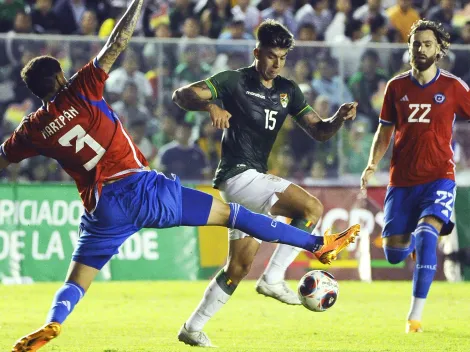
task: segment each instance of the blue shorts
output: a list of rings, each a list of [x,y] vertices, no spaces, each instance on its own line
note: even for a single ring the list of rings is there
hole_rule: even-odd
[[[384,207],[384,227],[382,237],[387,237],[395,235],[408,234],[412,233],[416,228],[419,220],[426,216],[433,216],[443,221],[444,224],[451,223],[450,219],[453,211],[456,186],[455,182],[449,179],[440,179],[435,181],[420,185],[407,187],[399,187],[389,186],[386,195]]]
[[[104,186],[96,210],[91,214],[85,212],[81,220],[78,244],[73,254],[73,260],[99,269],[114,255],[118,253],[119,248],[128,237],[143,228],[167,228],[181,225],[182,217],[181,185],[178,178],[170,179],[164,175],[155,171],[147,171],[134,174],[108,185]]]

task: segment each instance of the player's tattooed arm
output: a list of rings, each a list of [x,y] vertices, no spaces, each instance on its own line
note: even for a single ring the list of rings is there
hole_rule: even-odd
[[[297,121],[300,126],[313,138],[319,141],[326,141],[332,137],[342,126],[345,120],[353,119],[354,120],[356,116],[356,112],[357,102],[342,104],[334,116],[327,119],[323,119],[313,110],[308,112],[301,117]]]
[[[180,88],[174,91],[172,98],[175,103],[180,107],[185,110],[192,111],[209,111],[214,104],[211,102],[212,94],[207,84],[203,81],[199,81]]]
[[[332,137],[343,126],[344,120],[340,118],[337,118],[333,120],[322,120],[318,114],[314,111],[310,111],[297,120],[296,121],[303,130],[314,139],[322,142],[326,141]]]
[[[116,60],[120,53],[126,49],[135,29],[141,10],[144,0],[133,0],[125,13],[114,28],[105,45],[98,55],[97,57],[99,65],[107,74]]]

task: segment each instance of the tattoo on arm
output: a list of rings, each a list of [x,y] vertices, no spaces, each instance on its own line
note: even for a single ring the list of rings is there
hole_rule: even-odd
[[[126,49],[135,29],[138,19],[139,19],[142,6],[144,0],[133,0],[126,12],[114,28],[105,46],[98,56],[100,66],[104,71],[108,72],[115,61],[121,52]]]
[[[344,123],[344,120],[340,118],[336,118],[335,120],[331,121],[324,121],[320,118],[316,112],[313,111],[306,114],[298,120],[298,123],[302,129],[314,139],[323,142],[328,140],[341,128]]]
[[[212,103],[211,101],[203,98],[199,95],[197,91],[203,94],[207,94],[212,96],[209,88],[204,81],[200,81],[190,85],[176,90],[173,95],[173,101],[179,106],[183,109],[190,111],[207,111],[209,107]]]

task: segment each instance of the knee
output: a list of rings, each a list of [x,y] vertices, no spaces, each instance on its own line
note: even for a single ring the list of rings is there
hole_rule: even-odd
[[[229,262],[226,272],[228,276],[236,285],[247,275],[251,268],[251,262],[248,262],[238,261],[236,262]]]
[[[316,198],[312,196],[309,199],[306,203],[305,206],[304,214],[304,218],[309,220],[315,223],[317,223],[321,216],[322,216],[324,208],[321,202]]]
[[[390,264],[397,264],[401,262],[406,259],[406,258],[409,254],[406,250],[398,248],[383,247],[384,251],[385,257]]]

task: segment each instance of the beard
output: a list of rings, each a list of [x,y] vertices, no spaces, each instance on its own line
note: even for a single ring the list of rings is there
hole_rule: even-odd
[[[418,57],[412,57],[411,62],[411,66],[417,70],[423,72],[421,71],[425,71],[431,67],[437,60],[437,55],[435,55],[431,57],[426,57],[426,59]]]

